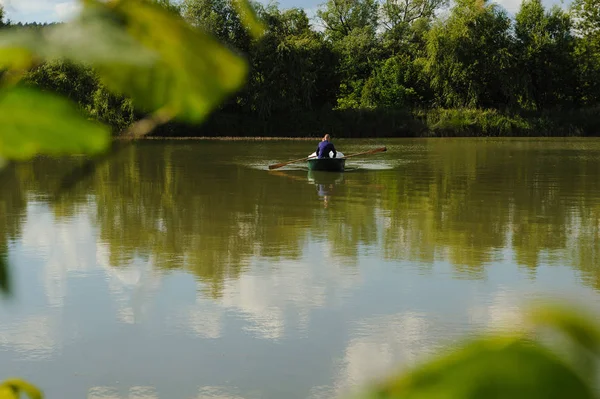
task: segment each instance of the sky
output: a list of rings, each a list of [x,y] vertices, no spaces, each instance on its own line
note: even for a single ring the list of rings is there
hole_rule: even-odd
[[[0,0],[0,4],[4,6],[7,16],[12,22],[54,22],[67,20],[77,12],[78,8],[78,4],[77,0]],[[312,16],[319,5],[325,2],[325,0],[279,0],[280,8],[300,7],[305,8],[309,16]],[[521,0],[495,0],[501,5],[510,13],[515,13],[521,4]],[[567,4],[569,0],[542,0],[546,6]],[[267,2],[267,0],[261,0],[261,2]]]

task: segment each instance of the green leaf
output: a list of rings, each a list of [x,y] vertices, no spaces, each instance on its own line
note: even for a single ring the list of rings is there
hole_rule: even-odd
[[[80,154],[94,154],[105,150],[110,142],[110,132],[107,127],[85,119],[74,105],[69,101],[58,96],[26,88],[17,87],[0,92],[0,156],[14,160],[25,160],[38,154],[57,155]]]
[[[103,83],[112,91],[132,97],[135,105],[147,111],[155,111],[162,108],[182,119],[198,123],[231,93],[240,88],[244,82],[247,70],[245,61],[234,54],[209,35],[190,26],[177,15],[155,4],[140,0],[124,0],[107,4],[94,0],[86,0],[80,17],[71,22],[38,30],[26,29],[10,29],[0,32],[0,55],[6,55],[0,63],[12,68],[26,65],[35,57],[45,60],[64,59],[93,66],[98,72]],[[254,32],[258,34],[259,26],[253,11],[248,4],[239,0],[242,11]]]
[[[550,351],[536,343],[522,339],[503,337],[476,340],[450,354],[428,363],[416,370],[402,377],[392,379],[365,393],[361,398],[384,399],[400,398],[407,399],[445,398],[476,399],[485,398],[544,399],[572,397],[583,398],[594,398],[592,391],[578,375]]]
[[[0,386],[0,399],[17,399],[21,397],[20,393],[22,392],[26,394],[28,398],[33,399],[43,399],[43,394],[38,388],[24,380],[15,378],[4,381]]]
[[[241,19],[243,24],[248,28],[250,33],[253,37],[258,38],[262,36],[265,32],[265,28],[261,21],[258,18],[255,11],[252,7],[248,0],[232,0],[233,4]]]
[[[564,333],[570,338],[585,348],[594,352],[600,353],[600,330],[596,324],[591,321],[595,319],[590,315],[586,315],[576,308],[556,303],[533,309],[529,314],[529,319],[535,326],[545,326],[554,328]]]
[[[241,87],[245,79],[247,68],[245,61],[227,49],[210,36],[191,27],[179,17],[157,5],[141,1],[131,0],[116,3],[115,10],[126,20],[128,32],[148,48],[160,55],[160,61],[150,68],[102,66],[98,70],[101,79],[109,89],[131,97],[136,105],[148,111],[166,109],[181,119],[196,122],[203,120],[209,112],[221,103],[225,97]]]
[[[23,48],[16,47],[2,46],[0,43],[0,69],[25,69],[29,67],[33,61],[33,57],[31,52]]]

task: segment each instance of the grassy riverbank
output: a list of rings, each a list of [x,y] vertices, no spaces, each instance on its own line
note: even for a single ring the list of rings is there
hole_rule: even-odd
[[[169,124],[156,131],[154,137],[208,137],[217,138],[258,137],[262,139],[281,137],[295,138],[314,137],[329,133],[337,137],[356,138],[399,137],[545,137],[600,136],[600,107],[563,111],[548,111],[536,113],[506,113],[496,110],[466,109],[439,109],[410,111],[372,110],[326,110],[319,112],[287,114],[281,113],[262,120],[250,115],[217,113],[201,126],[192,126],[181,124]]]

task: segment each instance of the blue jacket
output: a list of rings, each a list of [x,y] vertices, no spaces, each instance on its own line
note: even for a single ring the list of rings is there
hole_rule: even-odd
[[[321,141],[318,145],[316,152],[317,157],[320,158],[329,158],[329,152],[332,151],[333,153],[333,157],[335,158],[337,154],[337,153],[334,146],[331,142],[327,141]]]

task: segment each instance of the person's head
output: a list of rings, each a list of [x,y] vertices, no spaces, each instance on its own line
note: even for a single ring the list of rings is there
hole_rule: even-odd
[[[323,137],[322,141],[330,141],[330,136],[331,135],[327,134]]]

